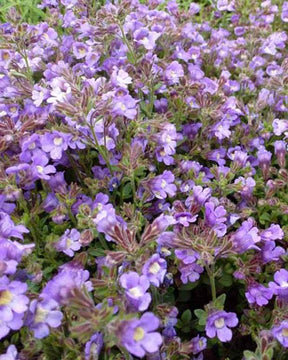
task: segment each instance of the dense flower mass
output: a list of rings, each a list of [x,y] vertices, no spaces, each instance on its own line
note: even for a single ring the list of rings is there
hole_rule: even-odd
[[[288,359],[288,237],[288,2],[279,0],[202,0],[198,1],[154,0],[41,0],[35,10],[23,0],[3,7],[0,12],[0,279],[0,360],[40,359],[175,360],[196,359]]]

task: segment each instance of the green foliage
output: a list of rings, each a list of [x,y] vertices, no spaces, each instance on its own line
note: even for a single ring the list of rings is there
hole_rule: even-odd
[[[5,22],[9,21],[12,13],[16,11],[17,17],[19,16],[21,22],[36,23],[45,19],[45,13],[40,9],[36,6],[41,2],[38,0],[0,0],[0,21]]]

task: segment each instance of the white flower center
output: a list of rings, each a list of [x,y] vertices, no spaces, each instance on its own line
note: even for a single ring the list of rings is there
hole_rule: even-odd
[[[167,183],[164,179],[162,179],[161,184],[161,188],[164,189],[166,187]]]
[[[6,290],[2,290],[4,291],[0,291],[0,306],[9,304],[12,300],[13,299],[13,295],[10,291]]]
[[[142,295],[142,293],[140,289],[138,288],[140,287],[134,287],[130,289],[129,288],[129,293],[136,297],[141,297]]]
[[[139,341],[143,339],[145,334],[145,332],[143,328],[141,327],[137,327],[135,330],[133,337],[133,338],[135,341]]]
[[[224,318],[222,317],[220,318],[216,320],[215,320],[214,324],[217,329],[223,328],[225,324]]]
[[[42,174],[44,172],[44,168],[42,166],[38,165],[36,166],[38,173]]]
[[[153,274],[157,274],[161,268],[159,264],[157,263],[159,262],[154,262],[149,268],[149,272]]]
[[[60,146],[63,142],[63,139],[61,137],[57,137],[53,139],[55,140],[53,141],[56,146]]]

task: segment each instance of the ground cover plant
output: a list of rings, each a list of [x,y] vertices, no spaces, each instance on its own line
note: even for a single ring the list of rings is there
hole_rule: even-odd
[[[31,0],[32,12],[20,2],[7,1],[1,9],[0,48],[0,352],[0,360],[27,359],[57,360],[126,359],[170,360],[193,359],[238,359],[255,360],[288,359],[288,272],[287,268],[288,196],[287,140],[288,136],[288,2],[231,0],[205,1],[196,3],[128,0],[103,3],[89,0],[44,0],[37,5]]]

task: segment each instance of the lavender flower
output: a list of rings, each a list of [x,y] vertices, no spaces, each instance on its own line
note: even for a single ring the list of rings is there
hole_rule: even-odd
[[[149,280],[151,284],[157,287],[159,287],[162,282],[163,282],[167,269],[167,264],[165,260],[161,258],[159,254],[154,254],[144,265],[142,270],[142,274],[146,276]]]
[[[206,326],[205,328],[207,336],[211,338],[217,336],[219,340],[223,342],[227,342],[231,340],[232,338],[232,332],[230,328],[233,327],[237,326],[238,322],[238,321],[237,317],[235,313],[228,313],[224,311],[218,311],[209,315],[206,321]]]
[[[173,184],[175,178],[172,172],[170,171],[165,170],[162,175],[157,176],[150,180],[149,183],[149,187],[153,195],[159,199],[164,199],[168,196],[173,197],[176,193],[177,188],[175,184]]]
[[[18,353],[16,348],[15,345],[10,345],[8,348],[6,353],[1,355],[0,356],[0,360],[16,360],[17,358]]]
[[[125,292],[128,303],[133,309],[137,309],[139,311],[145,311],[148,307],[151,301],[151,295],[147,291],[150,285],[148,278],[144,275],[140,276],[135,272],[129,271],[131,272],[126,273],[121,276],[119,280],[122,287],[126,290]]]
[[[161,335],[157,332],[155,332],[159,326],[159,320],[153,313],[147,312],[138,320],[133,320],[125,322],[121,331],[121,342],[124,347],[133,355],[140,357],[144,357],[146,353],[153,353],[158,350],[162,343],[162,339]]]
[[[273,292],[271,288],[267,288],[264,286],[260,284],[255,283],[255,284],[250,285],[247,292],[245,292],[245,295],[247,299],[250,304],[254,304],[255,303],[260,306],[267,305],[269,301],[273,296]]]
[[[49,327],[56,328],[60,326],[63,315],[61,311],[57,310],[59,305],[54,299],[50,299],[42,302],[39,302],[36,300],[31,301],[28,314],[27,323],[29,327],[33,331],[36,338],[41,339],[49,335],[50,332]]]
[[[6,276],[0,277],[0,316],[1,320],[0,325],[0,339],[4,337],[8,334],[11,329],[16,330],[20,329],[23,324],[23,318],[24,314],[27,309],[27,304],[29,303],[29,299],[24,295],[27,289],[27,285],[19,281],[10,281]]]
[[[85,351],[84,349],[85,355],[85,360],[90,360],[91,358],[97,360],[98,360],[99,356],[103,346],[103,335],[100,333],[98,332],[93,335],[92,335],[90,339],[85,345]]]
[[[288,348],[288,321],[284,320],[286,321],[282,321],[278,326],[275,326],[271,329],[272,331],[273,336],[280,342],[280,344],[286,348]]]
[[[72,230],[67,229],[64,234],[58,241],[55,245],[55,247],[58,251],[62,251],[63,252],[67,255],[71,257],[75,256],[74,255],[74,252],[79,250],[81,248],[81,244],[79,241],[80,237],[80,233],[75,229],[70,229]]]
[[[288,295],[288,271],[284,269],[281,269],[275,273],[274,276],[274,282],[269,282],[269,288],[273,291],[275,295],[279,296],[279,298],[286,299],[287,301]]]

